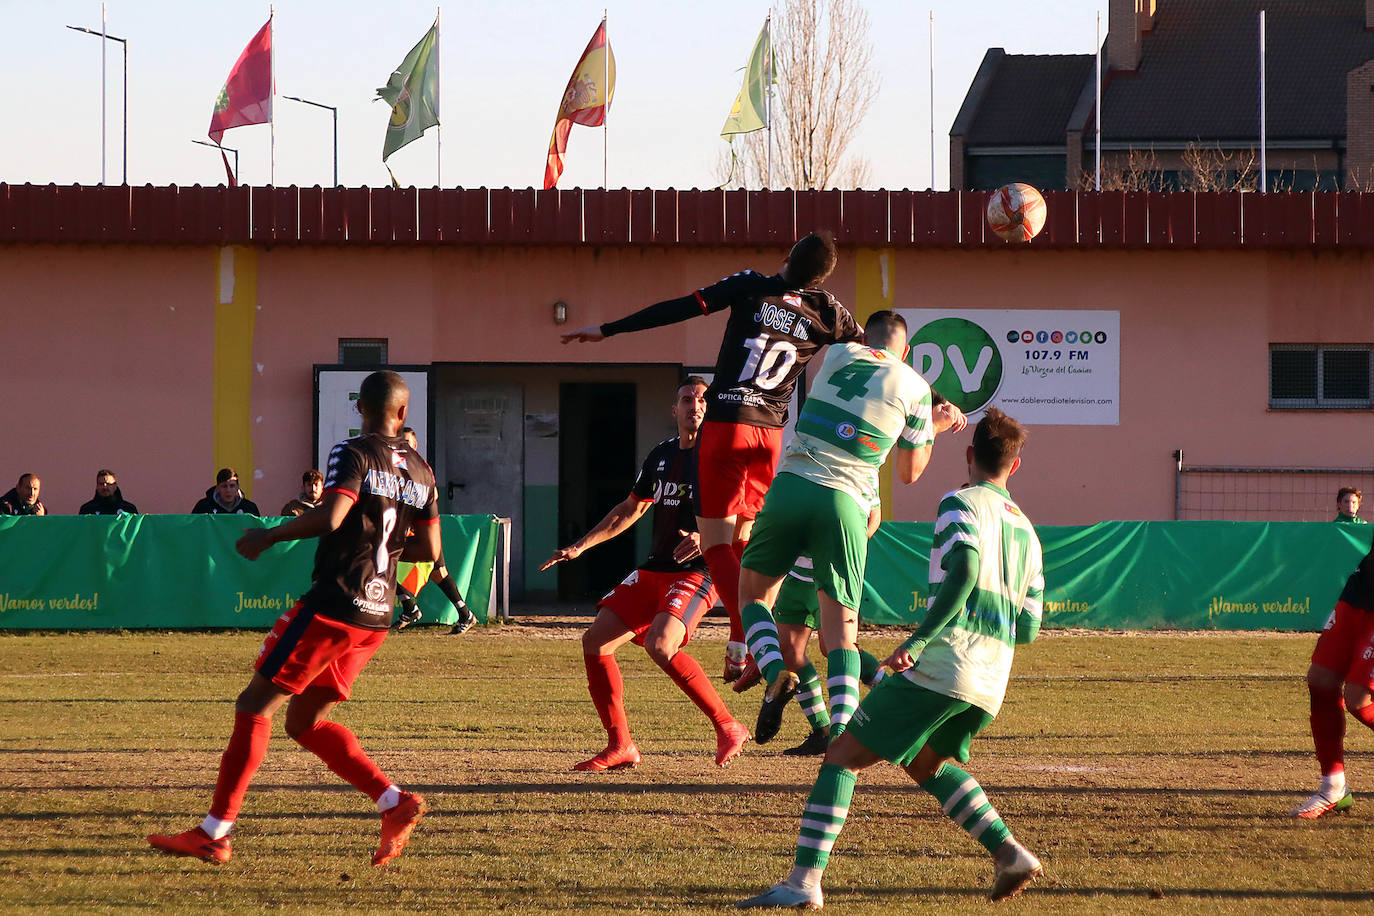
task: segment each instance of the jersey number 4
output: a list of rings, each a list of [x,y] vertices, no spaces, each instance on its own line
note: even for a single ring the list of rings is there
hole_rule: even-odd
[[[857,397],[866,396],[869,384],[878,367],[878,363],[863,361],[856,361],[843,366],[830,375],[824,382],[835,389],[839,398],[847,402]]]
[[[743,383],[751,382],[760,389],[771,390],[783,381],[789,369],[797,360],[796,346],[786,339],[772,340],[768,334],[762,334],[754,338],[745,340],[743,344],[749,354],[737,381]]]

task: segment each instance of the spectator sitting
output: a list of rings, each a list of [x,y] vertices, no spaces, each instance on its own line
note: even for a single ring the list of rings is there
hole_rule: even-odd
[[[281,511],[280,515],[298,517],[311,509],[318,507],[323,493],[323,475],[318,470],[312,469],[305,472],[302,476],[302,488],[300,494],[284,505]]]
[[[38,499],[41,483],[40,478],[31,472],[20,475],[16,486],[0,497],[0,515],[35,515],[42,516],[47,514],[43,503]]]
[[[192,514],[246,514],[259,517],[261,513],[255,503],[243,497],[239,484],[239,478],[234,469],[225,467],[219,470],[216,477],[216,485],[208,489],[205,497],[196,503],[192,510]]]
[[[1352,487],[1343,487],[1338,490],[1337,500],[1338,508],[1338,514],[1333,521],[1339,523],[1357,525],[1364,525],[1369,523],[1357,515],[1362,501],[1362,490]]]
[[[102,469],[97,472],[95,494],[93,499],[83,504],[78,511],[82,515],[108,515],[137,514],[138,510],[135,505],[125,500],[119,487],[114,472],[107,469]]]

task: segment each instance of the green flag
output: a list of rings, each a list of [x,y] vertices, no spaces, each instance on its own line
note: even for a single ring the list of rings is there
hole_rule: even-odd
[[[768,88],[773,80],[773,63],[768,21],[767,20],[754,46],[746,71],[743,84],[720,134],[727,139],[732,135],[753,132],[769,126],[766,121]]]
[[[377,95],[392,106],[392,113],[387,127],[382,158],[384,162],[392,153],[421,136],[430,127],[439,124],[438,20],[418,44],[411,49],[397,69],[391,74],[386,86],[377,90]]]

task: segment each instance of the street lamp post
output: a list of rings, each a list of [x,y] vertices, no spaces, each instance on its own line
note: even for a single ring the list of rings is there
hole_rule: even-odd
[[[338,115],[338,108],[336,107],[298,97],[283,94],[283,98],[296,101],[305,104],[330,110],[333,116],[333,182],[335,187],[339,185],[338,176],[338,141],[337,137]]]
[[[193,143],[232,153],[235,157],[233,170],[235,182],[238,182],[239,170],[239,150],[235,148],[224,147],[204,140],[192,139]]]
[[[82,27],[72,26],[66,26],[70,29],[99,37],[105,40],[118,42],[122,45],[123,59],[123,184],[128,185],[127,158],[128,118],[128,97],[127,93],[128,61],[128,43],[127,39],[117,37],[104,32]],[[102,126],[105,106],[104,81],[102,72]],[[104,182],[104,136],[102,131],[102,185]]]

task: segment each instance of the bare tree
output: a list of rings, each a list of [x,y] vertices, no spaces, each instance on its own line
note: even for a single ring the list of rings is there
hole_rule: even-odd
[[[1183,191],[1254,191],[1258,189],[1258,158],[1254,149],[1226,151],[1217,146],[1206,145],[1199,141],[1188,143],[1181,155],[1183,167],[1179,173]]]
[[[860,188],[869,176],[868,160],[848,150],[879,89],[879,77],[873,68],[868,14],[857,0],[785,0],[773,18],[771,33],[777,83],[772,104],[773,145],[771,186],[799,189]],[[723,187],[768,187],[768,131],[758,131],[736,137],[731,149],[720,156],[716,168]]]

